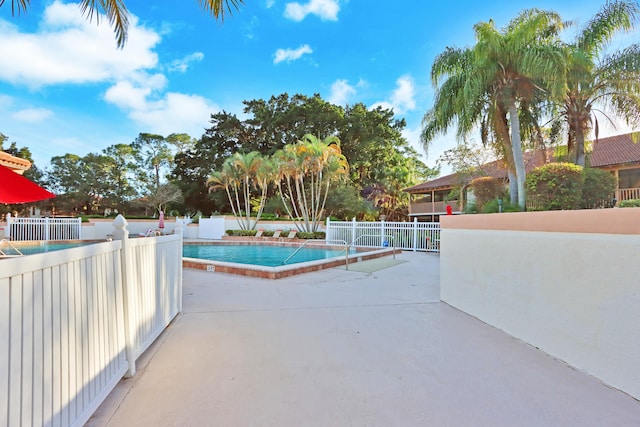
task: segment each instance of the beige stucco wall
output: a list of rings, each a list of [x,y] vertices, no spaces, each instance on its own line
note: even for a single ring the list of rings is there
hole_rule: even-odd
[[[448,217],[442,221],[441,246],[441,296],[442,300],[570,364],[640,399],[640,233],[640,209],[609,209],[604,210],[481,215]]]

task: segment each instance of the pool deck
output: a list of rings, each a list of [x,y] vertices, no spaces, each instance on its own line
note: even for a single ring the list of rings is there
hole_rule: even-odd
[[[623,393],[506,334],[439,301],[439,255],[403,251],[395,262],[362,264],[359,272],[336,268],[275,280],[262,279],[189,269],[184,269],[183,312],[138,362],[138,373],[134,378],[122,380],[87,425],[92,426],[513,426],[640,426],[640,402]]]

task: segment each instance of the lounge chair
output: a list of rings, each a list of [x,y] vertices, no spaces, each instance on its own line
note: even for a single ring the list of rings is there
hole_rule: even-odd
[[[273,235],[274,238],[279,238],[282,232],[282,230],[276,230]]]
[[[288,233],[287,238],[287,239],[291,239],[295,237],[297,233],[297,231],[293,230],[292,230]]]
[[[259,229],[256,234],[255,237],[260,237],[262,236],[264,231],[263,229]]]

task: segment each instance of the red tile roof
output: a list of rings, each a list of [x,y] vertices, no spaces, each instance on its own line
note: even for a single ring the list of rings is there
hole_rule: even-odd
[[[640,134],[636,134],[637,142],[634,142],[633,134],[629,133],[605,138],[601,138],[596,142],[594,141],[592,153],[590,155],[590,163],[591,167],[600,167],[640,162]]]
[[[425,190],[432,190],[440,188],[444,189],[453,187],[461,184],[458,174],[454,173],[404,189],[405,192],[412,193],[420,193]],[[491,176],[498,179],[507,179],[507,171],[503,162],[498,160],[483,165],[481,169],[475,177],[484,176]],[[535,153],[530,152],[524,153],[525,169],[528,172],[545,163],[544,156],[542,150]],[[547,157],[546,162],[550,160],[553,150],[551,149],[546,152]],[[472,180],[469,178],[464,180],[465,185]]]
[[[599,139],[598,141],[593,143],[593,149],[590,155],[590,163],[591,167],[602,167],[635,163],[640,163],[640,133],[629,133]],[[422,183],[403,190],[410,193],[419,193],[425,190],[432,190],[440,188],[450,188],[460,184],[460,181],[456,174],[451,174]],[[482,166],[483,172],[477,176],[488,175],[505,180],[507,176],[506,170],[501,162],[495,161]],[[545,163],[542,155],[537,155],[533,156],[531,152],[525,153],[525,167],[527,172]],[[553,148],[546,151],[546,162],[553,161]],[[637,141],[638,142],[634,142],[634,134]],[[470,182],[469,178],[466,182]]]

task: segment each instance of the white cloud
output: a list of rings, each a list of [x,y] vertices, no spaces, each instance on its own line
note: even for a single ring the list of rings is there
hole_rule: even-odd
[[[146,108],[131,111],[130,116],[135,121],[144,126],[152,132],[165,135],[177,132],[184,132],[189,134],[198,136],[203,134],[211,114],[221,111],[220,107],[203,97],[198,95],[190,95],[186,94],[169,92],[165,94],[163,98],[156,101],[149,101]]]
[[[393,109],[395,114],[402,114],[408,111],[412,111],[416,108],[415,95],[415,86],[412,78],[407,75],[399,77],[396,83],[396,87],[390,99],[374,103],[371,107],[373,109],[379,106],[385,109]]]
[[[51,110],[43,108],[28,108],[19,110],[11,114],[11,117],[15,120],[24,122],[35,123],[40,122],[52,116],[54,114]]]
[[[63,4],[57,1],[46,8],[38,33],[24,33],[10,23],[0,20],[0,55],[3,64],[0,68],[0,79],[11,83],[24,85],[34,88],[53,84],[99,82],[120,78],[138,70],[154,68],[158,61],[157,56],[152,50],[160,40],[159,34],[138,25],[137,18],[132,17],[129,32],[129,40],[124,49],[117,49],[111,26],[104,23],[100,25],[90,22],[83,17],[77,4]]]
[[[334,82],[331,87],[331,92],[328,101],[333,104],[343,106],[347,104],[350,96],[355,95],[356,91],[355,87],[349,85],[347,80],[339,79]]]
[[[296,49],[277,49],[274,55],[274,65],[284,61],[289,62],[296,60],[300,58],[305,54],[311,54],[313,51],[309,45],[305,44]]]
[[[392,96],[391,103],[397,107],[400,112],[415,110],[416,105],[414,97],[415,97],[415,86],[413,80],[410,76],[406,75],[401,77],[397,81],[397,87]]]
[[[275,2],[275,0],[267,0],[265,4],[268,9],[272,7],[273,7],[273,6]]]
[[[138,83],[131,81],[121,81],[107,90],[104,97],[106,101],[112,103],[127,112],[128,116],[146,131],[161,134],[167,134],[177,132],[183,132],[193,135],[201,135],[208,122],[210,114],[221,110],[216,104],[205,98],[198,95],[177,93],[173,92],[162,93],[164,75],[153,75],[144,80],[140,78]]]
[[[204,60],[204,54],[201,52],[195,52],[189,55],[188,55],[183,58],[172,61],[169,66],[169,71],[176,72],[185,73],[188,69],[192,62],[198,62]]]
[[[308,14],[314,14],[318,16],[323,20],[327,20],[336,21],[340,7],[337,0],[309,0],[309,2],[305,4],[301,4],[297,2],[288,3],[285,8],[284,16],[289,19],[296,21],[302,21]]]

